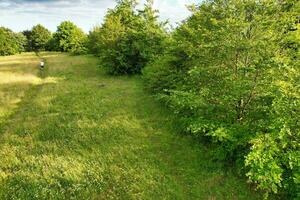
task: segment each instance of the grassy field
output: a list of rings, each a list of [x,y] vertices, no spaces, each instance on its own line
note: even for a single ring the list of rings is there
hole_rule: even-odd
[[[209,155],[209,150],[199,144],[190,137],[176,132],[172,116],[149,96],[143,89],[142,83],[138,77],[111,77],[106,75],[98,65],[96,58],[89,56],[69,56],[65,54],[45,53],[41,55],[46,59],[46,68],[43,72],[38,69],[39,59],[33,54],[26,54],[0,58],[0,199],[136,199],[203,199],[207,200],[230,199],[262,199],[259,195],[252,191],[246,181],[233,175],[230,171],[223,168],[222,164],[212,160]]]

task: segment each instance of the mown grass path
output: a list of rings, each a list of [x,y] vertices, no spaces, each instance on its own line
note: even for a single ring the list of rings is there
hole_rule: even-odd
[[[222,163],[215,162],[210,157],[207,149],[188,136],[175,132],[172,116],[148,94],[143,91],[142,83],[138,77],[112,77],[105,75],[97,63],[97,59],[90,56],[69,56],[65,54],[42,54],[47,60],[46,76],[41,75],[37,66],[38,61],[34,56],[29,54],[7,58],[0,58],[0,75],[10,77],[0,83],[0,105],[2,109],[0,113],[0,199],[211,199],[261,199],[258,195],[253,193],[245,181],[233,175],[222,167]]]

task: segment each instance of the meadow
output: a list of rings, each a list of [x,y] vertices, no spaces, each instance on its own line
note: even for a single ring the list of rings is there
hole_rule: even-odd
[[[237,176],[233,168],[225,166],[223,162],[214,160],[209,148],[191,136],[178,132],[176,125],[176,117],[144,90],[143,84],[140,76],[121,76],[113,77],[106,74],[98,59],[90,55],[74,56],[64,53],[42,53],[41,57],[47,60],[45,70],[40,70],[38,66],[40,60],[34,53],[25,53],[20,55],[1,57],[0,64],[0,199],[160,199],[206,199],[210,200],[225,199],[261,199],[259,193],[254,191],[253,187],[246,183],[245,178]]]

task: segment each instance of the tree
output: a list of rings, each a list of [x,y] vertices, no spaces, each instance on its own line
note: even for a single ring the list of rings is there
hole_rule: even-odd
[[[58,26],[57,31],[54,35],[54,39],[57,44],[57,46],[60,51],[74,53],[74,54],[78,54],[86,52],[86,46],[87,38],[83,31],[74,24],[72,22],[66,21],[64,22],[63,22]]]
[[[89,33],[88,37],[88,41],[87,45],[89,52],[97,56],[100,56],[101,48],[101,31],[102,31],[100,26],[95,26]]]
[[[189,7],[193,15],[175,30],[165,53],[147,66],[144,72],[149,89],[156,93],[177,115],[186,131],[200,137],[208,137],[215,148],[216,158],[229,162],[234,160],[240,168],[248,171],[247,177],[267,194],[274,193],[284,194],[286,199],[299,198],[299,154],[300,131],[299,122],[299,69],[299,34],[297,26],[299,19],[299,1],[294,0],[284,1],[265,0],[261,1],[251,0],[244,1],[232,0],[211,0],[202,2],[199,6]]]
[[[280,54],[277,55],[277,60],[280,64],[280,68],[273,70],[271,74],[273,78],[271,83],[273,90],[274,98],[270,107],[270,115],[268,119],[271,121],[270,126],[266,129],[265,133],[261,133],[251,141],[252,146],[250,152],[246,158],[246,166],[250,167],[247,174],[251,181],[257,183],[259,188],[265,189],[268,193],[276,192],[275,193],[283,192],[282,199],[300,199],[300,192],[300,126],[299,120],[300,106],[300,54],[300,22],[299,18],[300,8],[300,1],[289,0],[289,1],[281,2],[275,11],[276,13],[280,13],[281,23],[276,24],[273,29],[275,29],[279,37],[277,41],[280,46]]]
[[[22,32],[23,34],[26,38],[27,42],[25,46],[25,50],[29,52],[32,51],[33,51],[32,43],[31,38],[31,30],[26,30]]]
[[[28,32],[29,42],[30,40],[29,45],[31,45],[31,49],[35,51],[41,51],[46,50],[46,47],[52,36],[50,31],[41,25],[39,24],[35,26],[34,26],[29,35],[29,32]]]
[[[108,69],[111,74],[133,74],[140,73],[147,63],[154,59],[159,54],[162,52],[163,47],[162,43],[166,35],[163,25],[158,22],[156,11],[152,9],[152,1],[147,1],[144,10],[136,11],[137,1],[131,0],[120,0],[115,8],[108,11],[108,13],[105,17],[103,25],[91,32],[89,37],[91,46],[92,51],[100,55],[102,61]]]
[[[17,53],[22,53],[20,52],[24,51],[24,47],[26,40],[26,38],[20,33],[15,33],[9,29],[2,27],[0,27],[0,55],[4,56],[9,55],[13,55]]]
[[[15,39],[15,43],[16,42],[18,47],[18,51],[19,53],[27,51],[26,50],[26,48],[28,41],[26,37],[23,33],[15,33],[14,35]]]

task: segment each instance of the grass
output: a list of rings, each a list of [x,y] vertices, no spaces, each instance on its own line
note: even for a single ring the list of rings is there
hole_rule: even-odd
[[[98,65],[96,58],[89,56],[71,56],[64,54],[45,53],[41,55],[46,59],[46,68],[43,72],[38,69],[38,59],[32,54],[26,54],[0,58],[0,199],[185,199],[262,199],[259,195],[251,190],[250,186],[246,184],[244,179],[236,177],[233,173],[223,168],[222,164],[211,159],[206,148],[200,145],[189,136],[178,133],[175,129],[173,117],[145,92],[139,77],[111,77],[106,75]]]

